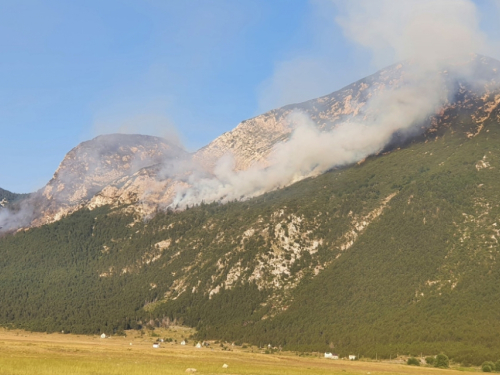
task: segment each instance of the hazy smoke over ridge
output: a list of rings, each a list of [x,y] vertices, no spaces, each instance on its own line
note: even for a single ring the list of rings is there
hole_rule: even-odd
[[[412,58],[418,58],[421,64],[426,64],[436,67],[443,58],[460,58],[471,52],[484,52],[486,41],[486,37],[479,28],[479,19],[475,4],[469,0],[352,0],[347,2],[343,2],[341,7],[342,13],[336,20],[341,26],[347,38],[363,47],[368,48],[373,54],[374,61],[379,67],[384,66],[392,62]]]
[[[20,202],[14,210],[7,208],[0,207],[0,234],[5,231],[9,231],[28,225],[33,218],[33,212],[34,208],[29,203],[22,201],[24,202]]]
[[[374,2],[370,0],[354,0],[341,5],[342,15],[336,21],[340,24],[347,38],[372,52],[375,63],[387,63],[403,59],[410,60],[405,66],[404,82],[373,97],[363,108],[366,118],[359,122],[351,122],[338,125],[330,132],[320,132],[313,122],[304,113],[293,113],[288,119],[295,129],[289,141],[276,146],[270,156],[270,166],[264,169],[256,167],[234,173],[230,155],[222,158],[215,169],[215,178],[200,178],[193,174],[189,182],[192,187],[180,191],[172,206],[182,207],[189,204],[219,200],[223,201],[255,196],[274,189],[326,171],[334,167],[356,162],[383,149],[390,141],[395,132],[411,132],[413,128],[438,111],[447,101],[448,93],[441,74],[442,70],[455,66],[451,74],[466,77],[468,73],[461,63],[467,61],[472,53],[484,50],[486,39],[480,30],[475,5],[469,0],[385,0]]]
[[[347,38],[357,46],[368,49],[372,53],[374,65],[379,67],[403,60],[401,74],[376,93],[369,90],[372,98],[362,106],[359,115],[344,123],[337,123],[331,131],[321,131],[305,113],[296,111],[290,114],[287,120],[293,132],[287,141],[276,145],[268,157],[268,167],[256,166],[242,171],[235,171],[232,155],[226,155],[220,159],[211,174],[187,154],[176,149],[171,156],[156,163],[146,163],[141,159],[130,159],[130,167],[123,173],[125,177],[148,164],[154,164],[159,170],[157,177],[158,189],[152,184],[141,199],[147,203],[160,204],[155,195],[164,193],[166,205],[170,201],[174,187],[178,189],[171,206],[180,208],[201,202],[222,201],[252,197],[326,171],[335,167],[353,163],[384,149],[396,134],[411,134],[422,131],[421,126],[447,103],[450,94],[443,73],[446,69],[449,77],[472,78],[466,62],[471,60],[471,52],[485,52],[487,46],[486,39],[479,27],[477,12],[474,4],[468,0],[351,0],[342,3],[332,0],[338,6],[341,15],[335,20],[341,27]],[[154,131],[163,132],[164,128],[171,128],[166,116],[140,115],[123,121],[114,117],[96,122],[95,127],[97,131],[139,132],[146,123]],[[34,217],[44,207],[37,200],[35,210],[28,199],[15,212],[0,208],[0,228],[13,229],[30,225]],[[86,175],[101,182],[87,187],[88,193],[74,198],[68,196],[68,204],[76,200],[83,202],[101,188],[108,185],[113,178],[104,178],[107,174],[96,171],[96,165],[90,164],[87,172],[75,171],[82,181]],[[67,184],[73,181],[78,188],[86,187],[72,175],[59,175],[58,181]],[[88,162],[89,156],[99,164],[101,155],[86,152],[84,160]],[[63,190],[57,197],[65,198]],[[398,69],[394,67],[388,70],[393,72]],[[110,174],[117,172],[110,167]],[[72,194],[76,191],[67,189]]]

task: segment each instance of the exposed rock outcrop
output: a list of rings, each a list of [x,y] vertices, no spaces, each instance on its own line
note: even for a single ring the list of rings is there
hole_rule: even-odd
[[[188,154],[181,148],[163,139],[156,137],[139,135],[112,134],[99,136],[94,139],[80,144],[68,153],[47,185],[35,194],[31,199],[37,207],[34,225],[40,225],[56,220],[88,203],[101,191],[105,190],[103,197],[110,196],[116,199],[115,195],[109,194],[109,190],[113,190],[113,186],[120,186],[141,170],[140,175],[148,174],[146,168],[155,165],[165,165],[175,160],[186,158]],[[134,192],[122,198],[121,203],[129,203],[137,201],[140,188],[149,189],[153,179],[149,179],[147,187],[141,185]],[[93,205],[112,203],[105,199],[101,201],[96,198]]]
[[[404,87],[413,62],[409,61],[391,66],[331,94],[302,103],[289,105],[242,122],[233,130],[222,135],[195,153],[190,155],[178,147],[160,138],[135,135],[116,135],[102,136],[81,144],[67,154],[51,181],[36,196],[36,218],[31,225],[39,225],[53,221],[85,205],[91,209],[106,204],[132,204],[137,212],[146,215],[171,204],[180,187],[188,186],[193,173],[209,176],[213,173],[219,159],[230,153],[234,159],[235,171],[245,170],[253,166],[267,167],[270,162],[269,158],[275,146],[289,139],[295,127],[289,121],[289,115],[294,111],[301,111],[307,114],[321,130],[328,131],[342,123],[363,122],[379,114],[367,104],[389,90]],[[460,117],[466,116],[476,125],[467,129],[465,135],[470,138],[480,133],[486,120],[497,115],[500,102],[500,61],[475,55],[466,63],[467,75],[460,76],[443,69],[438,75],[447,89],[442,99],[443,107],[419,125],[412,128],[412,134],[395,133],[389,148],[397,148],[411,137],[419,136],[429,138],[438,137]]]

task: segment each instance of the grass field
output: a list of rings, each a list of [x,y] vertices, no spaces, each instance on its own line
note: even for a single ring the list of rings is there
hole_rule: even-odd
[[[225,351],[218,344],[196,349],[191,341],[185,346],[173,343],[164,343],[157,349],[151,347],[156,338],[147,334],[141,335],[136,332],[130,333],[125,337],[114,337],[103,339],[97,336],[83,336],[59,334],[30,333],[14,330],[0,330],[0,374],[16,375],[21,374],[59,375],[72,374],[185,374],[188,368],[197,369],[196,374],[286,374],[294,375],[315,374],[394,374],[442,374],[460,373],[456,370],[445,370],[423,367],[415,367],[402,364],[358,361],[332,360],[311,356],[302,357],[292,353],[264,354],[255,348],[228,347]],[[189,330],[181,328],[160,332],[160,336],[171,337],[179,341],[190,334]],[[228,368],[223,368],[223,364],[227,364]]]

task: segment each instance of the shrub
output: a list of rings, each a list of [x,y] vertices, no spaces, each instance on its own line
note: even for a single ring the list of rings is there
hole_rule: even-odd
[[[494,363],[490,361],[485,361],[481,366],[482,371],[485,372],[491,372],[495,371],[495,363]]]
[[[437,355],[434,362],[434,366],[440,368],[448,368],[449,366],[449,358],[444,354],[440,354],[438,355]]]
[[[430,365],[433,365],[435,361],[435,357],[431,356],[429,356],[425,358],[425,362]]]
[[[409,365],[420,366],[420,360],[414,357],[409,357],[407,361],[408,366]]]
[[[495,370],[500,372],[500,360],[498,360],[495,364]]]

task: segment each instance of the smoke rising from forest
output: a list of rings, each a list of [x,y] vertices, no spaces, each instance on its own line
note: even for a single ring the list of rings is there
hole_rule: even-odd
[[[164,164],[159,177],[183,181],[177,184],[178,189],[171,206],[182,208],[196,203],[250,198],[341,166],[357,162],[384,149],[391,141],[395,133],[409,135],[422,131],[421,126],[447,103],[451,94],[442,72],[447,70],[447,75],[463,78],[472,78],[467,62],[473,60],[473,53],[487,51],[489,42],[479,27],[477,9],[471,0],[382,0],[375,2],[371,0],[354,0],[347,2],[334,2],[340,10],[340,16],[331,20],[341,27],[346,38],[355,46],[370,52],[375,66],[379,67],[402,60],[402,80],[371,94],[371,98],[364,104],[359,115],[345,122],[336,124],[330,131],[320,130],[315,122],[304,112],[294,111],[286,119],[292,131],[288,140],[275,146],[268,157],[267,168],[255,165],[246,170],[236,171],[232,154],[223,155],[211,174],[179,151],[178,160],[174,157]],[[27,226],[33,218],[35,199],[28,199],[14,210],[0,207],[0,226],[4,230]],[[150,121],[155,128],[161,128],[166,123],[165,119],[146,116],[123,122],[127,132]],[[143,166],[142,160],[136,167],[135,160],[131,160],[131,171]],[[88,168],[89,174],[95,168]],[[278,82],[283,82],[283,75]]]
[[[224,156],[216,166],[213,177],[207,178],[193,174],[189,180],[190,188],[180,190],[172,206],[179,207],[202,202],[223,201],[253,197],[311,176],[315,176],[332,168],[354,163],[380,151],[389,143],[395,133],[410,133],[419,131],[424,121],[438,112],[447,101],[450,94],[441,73],[446,70],[449,75],[466,78],[470,75],[466,62],[471,60],[472,54],[485,48],[487,40],[480,29],[475,5],[469,0],[405,0],[399,1],[383,0],[376,2],[369,0],[354,0],[340,6],[343,14],[335,20],[342,28],[346,37],[356,45],[370,50],[375,64],[387,63],[388,56],[393,61],[405,60],[403,82],[374,95],[361,110],[365,116],[357,116],[359,120],[338,124],[332,131],[322,132],[305,113],[295,112],[289,116],[288,121],[294,130],[289,140],[275,146],[269,157],[268,168],[256,167],[241,171],[234,171],[231,155]]]

